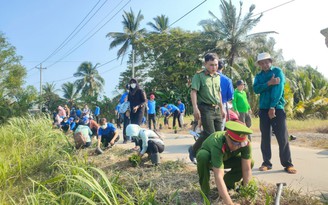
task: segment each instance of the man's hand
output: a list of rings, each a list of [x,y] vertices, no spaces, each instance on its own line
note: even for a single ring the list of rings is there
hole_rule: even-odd
[[[280,83],[280,78],[278,77],[275,78],[275,77],[274,73],[271,78],[268,82],[268,86],[275,85],[276,85]]]
[[[137,106],[133,107],[133,112],[136,113],[139,107],[138,104]]]
[[[200,112],[198,108],[194,108],[193,110],[194,110],[193,114],[194,116],[194,120],[198,121],[199,119],[200,121],[201,116]]]
[[[270,108],[268,112],[268,115],[270,119],[272,119],[276,117],[275,113],[275,109],[274,108]]]

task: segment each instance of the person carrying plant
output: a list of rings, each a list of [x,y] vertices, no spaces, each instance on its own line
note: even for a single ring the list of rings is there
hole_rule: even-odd
[[[199,177],[199,182],[202,190],[205,195],[209,196],[210,192],[210,186],[209,182],[210,178],[210,170],[212,169],[214,174],[215,182],[218,192],[224,203],[225,204],[233,204],[227,190],[235,188],[235,183],[243,179],[243,185],[247,185],[252,176],[252,168],[254,163],[252,159],[252,150],[250,142],[247,137],[247,134],[251,134],[252,130],[239,122],[229,121],[226,124],[226,131],[219,131],[212,134],[204,141],[196,156],[197,160],[197,170]],[[232,169],[225,174],[225,170],[223,169],[229,168]]]
[[[138,125],[134,124],[129,124],[126,129],[126,135],[135,139],[135,144],[140,147],[140,150],[138,155],[142,157],[147,152],[150,156],[152,164],[156,166],[160,163],[160,156],[159,154],[163,152],[165,146],[163,141],[160,135],[155,132],[155,131],[142,128]]]

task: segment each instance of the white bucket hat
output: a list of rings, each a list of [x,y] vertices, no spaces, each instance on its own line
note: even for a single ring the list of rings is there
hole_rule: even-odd
[[[129,124],[126,128],[126,135],[130,137],[137,137],[139,135],[140,129],[141,129],[139,125],[135,124]]]
[[[257,62],[258,64],[259,61],[268,59],[272,60],[272,59],[269,53],[261,53],[259,54],[258,54],[256,63]]]

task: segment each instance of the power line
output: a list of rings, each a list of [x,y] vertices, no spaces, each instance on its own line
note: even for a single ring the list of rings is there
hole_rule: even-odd
[[[181,17],[177,20],[173,22],[173,23],[168,26],[169,27],[170,27],[179,21],[190,13],[196,9],[208,0],[205,0],[199,4],[188,12]]]
[[[264,11],[257,14],[250,16],[252,17],[263,14],[264,13],[277,8],[283,6],[292,2],[296,0],[292,0],[287,2],[286,2],[276,6],[268,9]]]
[[[45,62],[60,51],[64,46],[66,46],[69,41],[71,41],[72,38],[76,36],[79,32],[86,24],[86,23],[76,32],[75,32],[85,20],[92,12],[97,6],[101,1],[102,0],[98,0],[98,1],[88,13],[82,20],[75,28],[66,38],[49,56],[40,63],[41,64]],[[94,14],[93,16],[91,16],[87,22],[88,23],[97,12],[100,10],[98,9]],[[37,65],[32,68],[27,71],[29,71],[35,68]],[[104,3],[105,3],[108,1],[106,0]],[[101,8],[104,4],[100,7]]]
[[[96,34],[108,23],[122,10],[123,10],[126,5],[132,1],[130,0],[127,3],[119,9],[111,18],[107,21],[98,29],[90,36],[79,45],[76,47],[67,52],[63,57],[56,61],[52,64],[46,67],[49,67],[47,68],[51,67],[59,62],[63,59],[67,57],[80,47],[89,40]]]

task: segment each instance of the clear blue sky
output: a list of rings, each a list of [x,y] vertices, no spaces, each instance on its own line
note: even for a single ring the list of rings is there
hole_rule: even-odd
[[[22,64],[29,70],[25,85],[32,85],[39,89],[40,76],[38,70],[33,68],[48,57],[71,33],[93,7],[98,4],[90,16],[100,7],[99,11],[94,16],[66,46],[41,65],[48,69],[43,70],[42,82],[55,82],[58,88],[65,82],[76,80],[72,76],[83,61],[104,64],[110,60],[114,60],[98,69],[106,81],[105,90],[103,94],[112,97],[119,80],[119,75],[127,68],[124,61],[121,65],[121,60],[115,60],[117,49],[109,50],[109,39],[105,37],[108,32],[122,31],[122,18],[123,10],[129,11],[131,7],[136,14],[140,9],[145,17],[141,25],[151,31],[151,28],[145,24],[158,15],[164,14],[169,17],[170,23],[174,22],[203,1],[204,0],[130,0],[118,0],[114,1],[98,0],[57,0],[53,1],[35,0],[28,1],[14,0],[7,1],[1,0],[0,15],[0,31],[4,33],[11,44],[16,47],[18,55],[23,56]],[[328,77],[328,50],[324,42],[324,37],[320,34],[320,30],[328,27],[328,13],[326,9],[328,5],[328,0],[317,0],[310,3],[306,0],[295,0],[287,4],[264,13],[261,21],[253,32],[269,31],[276,30],[279,34],[272,35],[277,41],[276,49],[283,49],[285,60],[294,59],[299,66],[308,64],[314,67],[318,67],[319,71]],[[186,30],[202,30],[197,24],[201,20],[209,18],[208,11],[210,10],[219,16],[219,0],[208,0],[188,15],[173,25],[173,27],[180,27]],[[255,14],[265,11],[288,1],[289,0],[250,0],[244,2],[244,11],[248,10],[251,3],[256,5]],[[68,56],[63,58],[93,34],[95,35]],[[236,6],[240,1],[233,0]]]

